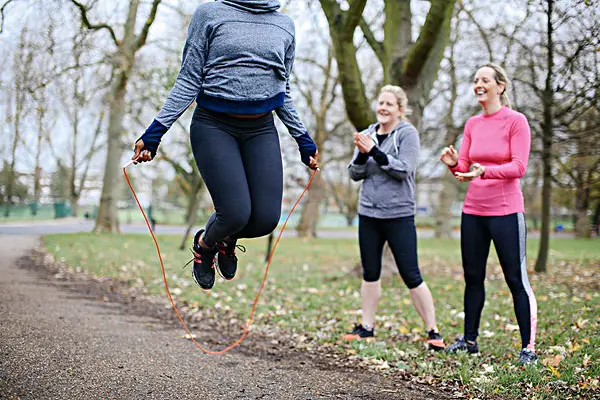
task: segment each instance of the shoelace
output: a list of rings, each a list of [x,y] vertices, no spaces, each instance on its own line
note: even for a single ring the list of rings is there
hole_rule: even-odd
[[[236,248],[242,252],[246,252],[246,248],[242,245],[236,244],[237,245],[230,250],[232,251],[227,250],[231,247],[229,246],[219,246],[219,248],[218,252],[224,255],[225,255],[231,259],[235,262],[237,262],[236,249]]]
[[[194,257],[189,261],[181,268],[183,268],[187,267],[190,263],[194,262],[202,264],[203,263],[201,258],[200,254],[199,254],[191,248],[190,249]],[[210,267],[214,269],[214,263],[212,263]]]

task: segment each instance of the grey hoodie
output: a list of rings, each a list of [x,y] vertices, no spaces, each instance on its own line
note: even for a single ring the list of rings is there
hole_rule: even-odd
[[[365,164],[356,164],[352,161],[348,166],[349,176],[355,181],[363,180],[360,193],[358,214],[369,217],[385,219],[402,217],[414,215],[416,210],[415,191],[415,179],[417,159],[420,148],[419,136],[415,127],[406,121],[401,121],[378,148],[387,155],[388,165],[379,165],[371,156]],[[372,124],[365,132],[370,134],[376,145],[378,144],[376,135],[379,124]],[[355,149],[353,161],[358,154],[359,150]]]
[[[155,153],[162,136],[195,99],[199,106],[217,112],[239,114],[258,114],[274,110],[296,140],[303,155],[313,155],[317,148],[298,116],[291,99],[289,81],[295,57],[295,27],[291,18],[276,11],[280,6],[278,0],[225,0],[201,4],[195,11],[188,28],[188,36],[184,47],[181,67],[175,83],[163,107],[142,137],[147,148]]]
[[[223,0],[223,3],[240,9],[254,13],[262,13],[275,11],[280,8],[280,4],[278,0]]]

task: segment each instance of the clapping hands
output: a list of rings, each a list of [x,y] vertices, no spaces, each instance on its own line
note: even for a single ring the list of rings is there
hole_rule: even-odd
[[[456,172],[454,174],[457,180],[461,182],[467,182],[472,180],[484,174],[486,168],[478,163],[474,163],[471,167],[471,171],[466,173]],[[450,167],[455,167],[458,163],[458,154],[452,145],[444,148],[441,153],[440,160],[445,164]]]
[[[369,153],[371,150],[375,145],[375,144],[370,135],[356,132],[354,134],[354,142],[356,146],[361,153]]]

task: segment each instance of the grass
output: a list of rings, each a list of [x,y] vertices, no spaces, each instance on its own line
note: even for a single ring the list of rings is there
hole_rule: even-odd
[[[352,272],[359,259],[357,243],[352,239],[330,239],[308,240],[285,238],[279,245],[269,272],[269,278],[255,317],[256,328],[266,331],[279,331],[292,335],[307,346],[325,344],[334,346],[335,350],[382,370],[396,369],[406,371],[431,383],[459,385],[467,397],[493,397],[545,399],[594,396],[599,394],[600,358],[600,294],[600,243],[596,240],[552,239],[548,274],[529,274],[538,301],[539,315],[537,345],[541,363],[524,369],[514,364],[521,344],[513,309],[512,300],[493,251],[489,261],[486,288],[487,299],[482,318],[479,356],[458,355],[453,356],[425,351],[421,341],[424,331],[420,318],[412,306],[408,292],[396,274],[382,279],[383,291],[377,318],[377,341],[370,344],[339,342],[339,337],[360,320],[360,276]],[[57,258],[74,268],[81,268],[99,276],[108,276],[145,287],[149,293],[164,295],[161,271],[153,241],[146,235],[49,235],[44,238],[47,249]],[[239,273],[231,283],[218,278],[214,289],[208,293],[199,289],[192,281],[189,268],[181,268],[190,258],[189,251],[178,251],[179,236],[158,236],[166,265],[170,287],[180,302],[187,302],[192,309],[213,310],[218,315],[232,315],[239,321],[247,318],[264,272],[265,239],[246,240],[247,253],[240,253]],[[420,239],[419,256],[424,277],[434,295],[439,326],[449,342],[462,333],[463,321],[462,307],[464,286],[460,264],[459,242],[455,240]],[[539,241],[531,239],[528,243],[531,270]]]
[[[0,206],[0,223],[47,221],[55,219],[55,210],[53,204],[41,204],[36,215],[32,215],[30,207],[26,205],[12,205],[9,217],[4,216],[5,206]],[[154,207],[153,215],[158,225],[186,225],[185,209],[175,206],[167,207]],[[320,230],[357,230],[356,224],[348,227],[345,217],[333,209],[322,211],[318,226]],[[144,223],[143,217],[136,207],[118,209],[118,219],[123,223]],[[436,223],[434,217],[421,215],[416,215],[415,222],[419,229],[434,229]],[[551,227],[561,224],[565,231],[573,231],[574,227],[572,219],[554,216],[551,219]],[[95,207],[89,206],[80,206],[78,216],[82,218],[87,212],[91,219],[95,220]],[[197,225],[207,220],[209,209],[198,212]],[[457,230],[460,224],[460,217],[456,216],[451,217],[450,225]],[[288,226],[295,227],[299,220],[300,216],[297,212],[290,219]],[[282,210],[281,224],[285,219],[289,210]],[[528,218],[527,227],[534,228],[533,222]],[[356,218],[354,224],[358,223]]]

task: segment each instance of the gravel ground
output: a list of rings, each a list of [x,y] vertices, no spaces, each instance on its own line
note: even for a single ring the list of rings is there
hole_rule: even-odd
[[[333,362],[330,358],[273,344],[273,339],[251,333],[241,346],[222,356],[207,356],[196,349],[191,342],[182,339],[183,330],[172,318],[172,311],[152,303],[141,301],[132,302],[95,281],[68,281],[55,279],[33,250],[40,242],[37,236],[0,235],[0,328],[0,399],[316,399],[441,399],[450,398],[447,392],[438,392],[429,386],[412,383],[396,377]],[[214,333],[201,330],[198,334],[210,336]]]

